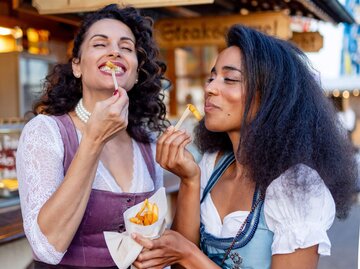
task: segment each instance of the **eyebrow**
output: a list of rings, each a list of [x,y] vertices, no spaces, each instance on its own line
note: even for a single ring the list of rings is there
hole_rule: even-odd
[[[229,71],[237,71],[241,73],[242,73],[242,70],[239,69],[235,67],[231,66],[224,66],[223,65],[222,70]]]
[[[221,69],[225,71],[237,71],[241,73],[243,73],[242,70],[238,69],[238,68],[231,66],[223,66]],[[214,66],[211,70],[211,73],[216,73],[216,69]]]
[[[96,34],[92,36],[89,40],[93,39],[94,38],[99,37],[103,38],[108,39],[108,36],[101,34]],[[120,41],[130,41],[134,44],[135,44],[135,40],[134,42],[131,38],[127,37],[122,37],[121,36]]]

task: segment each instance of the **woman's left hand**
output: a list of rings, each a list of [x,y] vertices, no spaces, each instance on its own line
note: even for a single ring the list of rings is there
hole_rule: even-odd
[[[149,269],[159,269],[177,263],[183,265],[185,259],[190,257],[191,250],[194,248],[198,249],[196,245],[191,242],[177,232],[170,230],[166,230],[160,238],[152,240],[146,238],[138,234],[133,234],[133,239],[138,243],[144,247],[143,251],[140,254],[134,264],[138,269],[146,268]]]

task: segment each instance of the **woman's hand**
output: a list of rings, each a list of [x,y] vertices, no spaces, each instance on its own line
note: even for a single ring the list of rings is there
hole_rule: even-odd
[[[84,132],[84,136],[92,137],[94,140],[104,144],[109,140],[117,133],[121,131],[126,129],[128,124],[128,110],[129,100],[127,94],[125,90],[119,87],[119,92],[106,100],[97,102],[89,119],[86,125]]]
[[[200,173],[200,169],[191,153],[184,148],[191,142],[191,137],[182,130],[177,130],[171,125],[162,136],[158,139],[156,153],[156,161],[165,169],[175,174],[180,177],[183,181],[187,180],[191,180],[199,177]]]
[[[134,264],[138,269],[147,268],[163,268],[169,265],[177,263],[183,265],[187,264],[187,259],[191,258],[192,254],[194,254],[194,250],[198,250],[197,246],[196,246],[191,242],[177,232],[170,230],[166,230],[160,238],[152,240],[145,238],[138,234],[133,234],[133,239],[138,243],[144,247],[143,251],[140,254]]]

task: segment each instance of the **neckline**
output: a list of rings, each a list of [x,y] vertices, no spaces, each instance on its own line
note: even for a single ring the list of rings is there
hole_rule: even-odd
[[[131,185],[129,189],[125,191],[124,191],[113,176],[108,169],[101,160],[100,158],[99,162],[98,167],[96,174],[100,174],[105,184],[109,187],[112,192],[121,193],[126,193],[135,192],[134,190],[136,178],[138,178],[138,165],[136,161],[136,151],[135,147],[137,146],[136,142],[132,137],[131,139],[132,145],[133,159],[133,163],[132,168],[133,168],[131,180]],[[79,142],[80,142],[82,138],[82,134],[80,130],[76,128],[76,131],[78,135]]]
[[[211,194],[212,193],[209,193],[207,198],[211,207],[216,213],[216,217],[222,228],[224,225],[224,220],[229,219],[233,214],[235,218],[236,217],[240,217],[242,218],[241,221],[243,221],[250,212],[251,211],[243,210],[239,210],[228,213],[230,214],[225,215],[223,219],[221,219],[220,215],[212,199]]]

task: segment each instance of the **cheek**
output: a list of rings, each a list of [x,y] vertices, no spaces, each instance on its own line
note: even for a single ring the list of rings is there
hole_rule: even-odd
[[[222,118],[224,119],[224,124],[229,128],[237,128],[239,127],[241,123],[244,110],[244,96],[241,94],[235,92],[230,94],[230,93],[225,96],[224,97],[224,103],[222,104],[223,110],[223,114]]]
[[[235,91],[229,93],[223,94],[223,107],[227,114],[234,114],[236,111],[236,114],[239,114],[239,112],[243,111],[244,105],[244,95]]]
[[[134,56],[132,60],[132,65],[136,74],[138,71],[138,60],[136,56]]]

